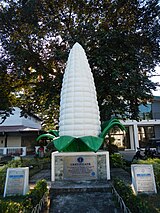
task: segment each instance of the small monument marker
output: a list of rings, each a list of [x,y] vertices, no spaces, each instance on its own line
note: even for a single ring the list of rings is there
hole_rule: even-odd
[[[152,165],[140,164],[134,164],[132,165],[131,166],[132,180],[132,184],[135,192],[136,194],[141,193],[157,193],[157,191],[156,187],[154,174],[153,170],[153,166]]]
[[[4,193],[4,197],[9,196],[21,195],[25,195],[28,192],[29,188],[29,169],[28,167],[24,167],[22,168],[8,168],[7,171],[5,186]]]

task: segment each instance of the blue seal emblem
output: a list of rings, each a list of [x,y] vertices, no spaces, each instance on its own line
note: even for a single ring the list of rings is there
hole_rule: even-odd
[[[95,172],[93,171],[91,174],[91,176],[95,176]]]
[[[80,164],[81,163],[84,161],[83,157],[78,157],[77,160]]]

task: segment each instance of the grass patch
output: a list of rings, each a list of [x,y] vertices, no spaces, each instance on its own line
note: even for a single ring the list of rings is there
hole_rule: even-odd
[[[154,211],[151,212],[154,213],[152,212],[160,213],[160,193],[158,193],[156,194],[151,195],[143,194],[137,196],[141,197],[142,200],[148,203],[149,203],[150,206]]]

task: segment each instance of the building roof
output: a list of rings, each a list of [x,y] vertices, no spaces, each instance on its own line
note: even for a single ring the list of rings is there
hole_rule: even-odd
[[[0,124],[0,131],[2,127],[3,128],[6,129],[10,128],[8,129],[16,128],[17,130],[17,127],[19,132],[22,128],[22,131],[27,128],[35,130],[36,129],[41,129],[41,123],[39,119],[35,118],[35,117],[30,115],[26,116],[21,116],[21,110],[19,108],[15,107],[14,109],[15,109],[13,114],[12,114],[8,117],[6,119],[3,123]]]
[[[27,127],[22,125],[17,125],[19,126],[0,126],[0,132],[27,132],[31,131],[29,132],[33,131],[31,132],[36,131],[34,132],[39,131],[40,131],[40,129]]]

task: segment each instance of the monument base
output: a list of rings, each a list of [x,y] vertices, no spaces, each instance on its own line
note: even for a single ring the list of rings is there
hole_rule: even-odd
[[[105,151],[99,151],[95,153],[93,152],[53,152],[52,155],[52,162],[51,177],[51,181],[70,180],[78,181],[95,180],[110,180],[110,173],[109,156],[109,152]]]

